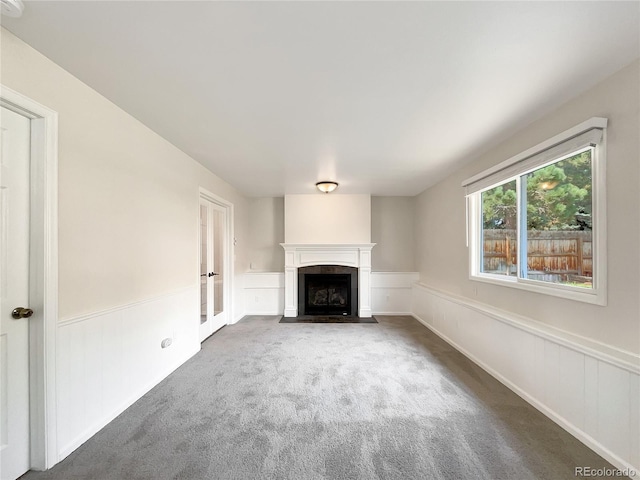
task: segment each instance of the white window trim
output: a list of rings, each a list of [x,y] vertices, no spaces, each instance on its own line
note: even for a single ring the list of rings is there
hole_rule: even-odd
[[[466,187],[472,184],[572,138],[590,129],[599,128],[603,131],[602,139],[594,149],[592,161],[592,196],[593,206],[592,211],[593,235],[592,239],[593,267],[593,288],[587,290],[582,288],[521,278],[517,276],[505,276],[480,272],[480,252],[482,237],[481,219],[482,217],[480,193],[497,185],[492,185],[467,195],[467,242],[469,249],[469,280],[476,281],[534,292],[567,299],[604,306],[607,304],[607,264],[606,260],[607,244],[606,228],[607,224],[606,213],[606,168],[607,118],[594,117],[501,163],[464,181],[461,186]],[[516,175],[505,180],[501,179],[498,184],[502,184],[528,172],[527,168],[523,166],[523,170]],[[517,259],[521,259],[520,249],[521,241],[518,245]],[[555,159],[548,163],[555,163]]]

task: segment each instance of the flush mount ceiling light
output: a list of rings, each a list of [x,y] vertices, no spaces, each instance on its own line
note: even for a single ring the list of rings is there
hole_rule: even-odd
[[[24,10],[24,6],[22,0],[0,0],[0,13],[5,16],[17,18],[21,16]]]
[[[329,193],[333,191],[338,187],[338,183],[337,182],[329,181],[321,181],[317,183],[316,182],[316,186],[321,192],[325,193]]]

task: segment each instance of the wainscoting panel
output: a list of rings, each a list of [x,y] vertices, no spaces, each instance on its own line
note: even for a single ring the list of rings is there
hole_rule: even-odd
[[[245,307],[244,310],[246,315],[282,315],[284,310],[284,273],[280,272],[262,272],[260,273],[248,273],[244,274],[244,286]]]
[[[132,304],[62,321],[58,326],[57,371],[58,440],[60,461],[142,396],[200,349],[198,337],[199,293],[197,286],[171,294]],[[172,344],[166,348],[161,348],[161,341],[170,337]]]
[[[584,339],[525,318],[464,298],[453,296],[416,283],[412,292],[412,310],[414,317],[516,393],[617,467],[623,469],[633,469],[640,475],[640,356]]]
[[[384,315],[411,315],[412,284],[418,281],[419,274],[415,272],[371,272],[371,286],[373,314]],[[282,315],[284,311],[284,273],[279,272],[244,273],[244,288],[245,306],[244,311],[246,315]]]
[[[371,272],[372,311],[374,315],[411,315],[412,284],[418,281],[419,275],[417,272]]]

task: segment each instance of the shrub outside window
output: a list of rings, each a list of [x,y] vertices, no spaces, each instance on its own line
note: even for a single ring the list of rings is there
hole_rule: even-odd
[[[467,189],[470,262],[470,279],[499,284],[602,305],[606,305],[605,220],[605,189],[604,175],[606,119],[593,118],[462,183]]]

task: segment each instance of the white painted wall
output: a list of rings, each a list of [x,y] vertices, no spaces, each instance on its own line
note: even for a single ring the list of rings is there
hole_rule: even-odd
[[[247,269],[247,200],[233,188],[135,119],[3,28],[1,57],[2,83],[59,113],[59,287],[60,291],[59,310],[60,319],[133,302],[178,290],[196,283],[198,258],[198,186],[202,187],[234,203],[236,212],[236,270],[242,272]]]
[[[411,272],[416,270],[414,236],[415,197],[383,197],[371,196],[371,242],[377,244],[372,253],[372,270],[379,272]]]
[[[637,61],[520,132],[417,197],[415,220],[417,265],[423,284],[514,313],[528,316],[545,324],[636,354],[640,353],[640,248],[640,162],[639,69]],[[607,222],[608,248],[608,305],[604,307],[468,280],[468,252],[465,242],[465,205],[464,190],[460,185],[463,180],[594,116],[608,117],[609,121],[607,136]]]
[[[371,196],[371,241],[377,245],[372,252],[372,266],[375,271],[388,271],[403,272],[416,270],[414,236],[415,197],[381,197]],[[249,198],[249,262],[251,272],[277,272],[283,270],[284,260],[284,252],[280,245],[284,240],[284,197]]]
[[[285,243],[296,244],[312,243],[316,244],[371,243],[371,195],[357,195],[323,194],[319,193],[307,195],[285,195]]]
[[[57,373],[58,445],[59,455],[64,456],[199,349],[198,332],[198,188],[203,187],[235,205],[235,271],[242,273],[248,269],[248,201],[232,187],[96,92],[7,31],[2,29],[0,58],[3,84],[59,113],[59,313]],[[243,315],[244,304],[242,277],[238,276],[234,285],[234,319]],[[175,339],[169,349],[161,349],[159,340],[169,336]],[[95,399],[96,392],[104,392],[104,398]]]
[[[278,272],[284,270],[284,251],[280,245],[284,240],[284,197],[266,197],[249,199],[249,262],[250,270],[254,272]]]

